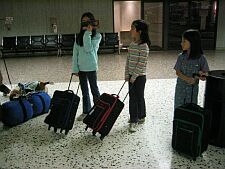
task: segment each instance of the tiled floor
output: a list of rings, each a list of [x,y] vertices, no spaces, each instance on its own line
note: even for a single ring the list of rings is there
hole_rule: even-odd
[[[43,122],[47,114],[32,119],[21,125],[11,128],[5,128],[0,121],[0,168],[5,169],[18,168],[22,169],[31,168],[36,168],[43,169],[52,168],[99,169],[103,168],[112,169],[116,168],[125,169],[145,169],[149,168],[160,169],[178,168],[211,169],[217,168],[221,169],[225,168],[225,149],[209,145],[208,150],[200,157],[195,161],[177,153],[171,147],[172,124],[173,114],[173,101],[176,78],[173,68],[177,55],[177,51],[168,51],[164,52],[151,52],[148,67],[148,77],[145,94],[147,109],[147,118],[145,123],[138,126],[138,131],[132,134],[128,132],[128,99],[126,99],[124,108],[109,135],[102,141],[97,137],[92,136],[91,131],[84,131],[85,125],[81,122],[75,121],[74,127],[66,137],[64,134],[57,134],[52,131],[47,130],[47,125]],[[63,90],[67,89],[69,78],[71,71],[71,56],[64,56],[60,58],[52,57],[18,58],[13,58],[7,59],[8,67],[11,77],[13,83],[41,80],[54,81],[55,85],[49,86],[49,93],[51,97],[55,89]],[[124,67],[126,56],[126,52],[119,55],[108,54],[99,56],[99,87],[102,92],[113,93],[117,93],[123,82]],[[225,69],[225,51],[206,51],[207,57],[211,69]],[[200,82],[199,104],[203,105],[205,82]],[[3,64],[1,64],[1,69],[3,73],[5,83],[8,83]],[[75,77],[71,88],[76,89],[78,83]],[[127,86],[121,91],[121,100],[127,91]],[[0,96],[0,101],[3,102],[8,99]],[[81,107],[80,105],[77,114],[81,114]],[[78,95],[81,96],[80,90]]]

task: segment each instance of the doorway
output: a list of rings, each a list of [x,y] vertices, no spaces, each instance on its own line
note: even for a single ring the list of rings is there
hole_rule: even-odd
[[[120,39],[120,43],[121,49],[127,49],[132,40],[130,36],[130,31],[133,20],[140,19],[141,17],[141,1],[114,1],[114,28],[115,32],[118,32]]]

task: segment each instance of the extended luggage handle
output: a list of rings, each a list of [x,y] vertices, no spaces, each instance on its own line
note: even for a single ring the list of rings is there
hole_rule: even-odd
[[[133,83],[132,85],[126,94],[122,102],[124,102],[132,88],[133,88]],[[124,86],[127,81],[124,81],[124,82],[117,95],[118,97],[120,93]]]
[[[70,87],[72,81],[73,73],[71,73],[70,82],[69,80],[68,91]],[[78,94],[78,90],[79,90],[80,83],[79,83],[77,88],[76,95]]]

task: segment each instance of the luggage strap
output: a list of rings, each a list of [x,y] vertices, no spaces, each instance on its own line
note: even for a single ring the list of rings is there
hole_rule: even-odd
[[[93,130],[94,132],[98,132],[102,127],[110,114],[111,113],[113,108],[114,108],[119,97],[117,96],[113,98],[115,98],[115,99],[111,107],[110,105],[109,107],[106,112],[105,112],[103,116],[97,125],[96,124],[98,120],[101,115],[101,113],[99,113],[99,114],[95,121],[93,125]]]

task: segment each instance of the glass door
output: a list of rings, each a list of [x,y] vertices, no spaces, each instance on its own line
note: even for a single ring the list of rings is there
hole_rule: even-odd
[[[168,48],[171,49],[180,49],[180,45],[182,33],[186,30],[189,29],[197,29],[200,31],[202,39],[202,45],[203,49],[215,49],[216,28],[217,6],[217,0],[204,0],[200,1],[194,0],[184,0],[183,2],[179,2],[176,0],[172,0],[169,5],[169,18],[168,41]]]
[[[172,2],[170,3],[169,12],[169,21],[168,40],[168,48],[171,49],[180,49],[181,38],[183,31],[189,28],[189,8],[189,3],[187,2]]]
[[[163,46],[163,2],[144,2],[144,20],[149,23],[149,34],[151,42],[151,50],[162,50]]]

